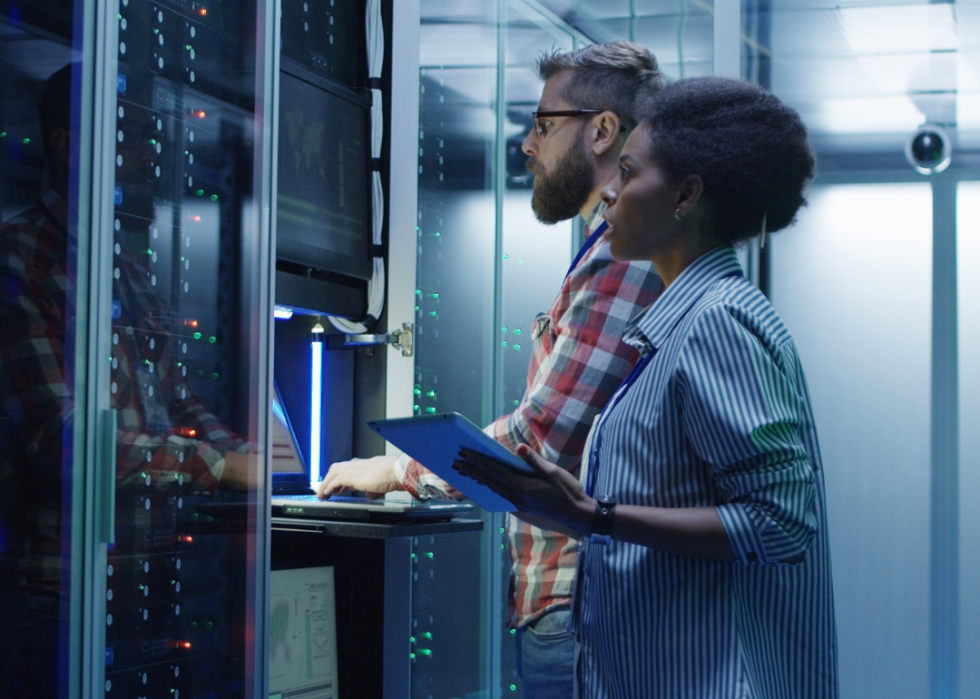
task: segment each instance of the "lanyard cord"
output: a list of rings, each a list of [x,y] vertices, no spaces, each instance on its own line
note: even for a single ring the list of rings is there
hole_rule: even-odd
[[[591,234],[582,247],[578,252],[572,262],[565,277],[566,279],[577,266],[582,259],[601,237],[608,227],[608,223],[604,220],[601,225],[594,231]]]
[[[590,451],[587,465],[588,469],[585,488],[588,495],[593,498],[597,478],[598,456],[602,441],[602,432],[601,428],[607,415],[611,413],[652,359],[656,352],[656,348],[651,348],[646,355],[640,358],[633,367],[610,401],[601,412],[596,422],[595,432]]]

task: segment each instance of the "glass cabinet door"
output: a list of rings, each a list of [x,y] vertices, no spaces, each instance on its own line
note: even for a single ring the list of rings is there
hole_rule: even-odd
[[[111,315],[103,389],[108,395],[107,428],[114,433],[114,530],[105,565],[105,697],[244,697],[257,671],[253,644],[261,635],[262,606],[256,611],[255,580],[266,568],[255,534],[263,510],[259,484],[264,369],[260,363],[262,251],[257,208],[262,181],[257,146],[261,130],[256,4],[183,0],[119,0],[117,72],[110,119],[114,121],[112,215],[106,217],[111,243]]]
[[[87,241],[79,232],[86,189],[78,154],[84,151],[86,85],[83,91],[82,42],[82,2],[41,0],[36,2],[0,2],[0,697],[65,697],[78,680],[79,596],[81,576],[81,450],[76,431],[85,423],[76,411],[80,403],[76,367],[84,366],[84,304],[80,305]]]

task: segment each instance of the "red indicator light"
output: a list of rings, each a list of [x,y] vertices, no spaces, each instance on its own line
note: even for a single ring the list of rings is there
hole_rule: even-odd
[[[201,216],[199,215],[194,215],[190,218],[195,222],[200,222],[201,220]]]
[[[188,427],[177,427],[174,429],[174,433],[179,436],[186,437],[196,437],[196,429]]]
[[[202,7],[199,11],[202,16],[206,16],[207,14],[207,9]]]
[[[181,648],[188,649],[192,647],[192,643],[185,641],[183,641],[178,644]]]
[[[185,535],[180,537],[180,540],[186,543],[193,543],[193,539],[190,535]]]
[[[192,115],[197,117],[203,120],[206,116],[206,112],[203,110],[192,110],[191,113]]]

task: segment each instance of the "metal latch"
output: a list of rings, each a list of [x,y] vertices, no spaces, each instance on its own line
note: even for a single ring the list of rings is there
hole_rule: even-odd
[[[382,334],[331,335],[326,337],[328,349],[335,349],[383,345],[390,344],[395,348],[401,350],[402,356],[407,357],[413,356],[414,345],[413,340],[413,323],[402,323],[402,327],[392,333]]]

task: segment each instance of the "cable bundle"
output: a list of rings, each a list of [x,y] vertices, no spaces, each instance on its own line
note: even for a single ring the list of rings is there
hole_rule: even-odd
[[[366,32],[369,79],[372,87],[371,122],[372,194],[372,216],[373,272],[368,284],[368,308],[365,323],[359,323],[332,316],[328,318],[334,327],[347,334],[359,334],[368,332],[368,325],[372,325],[380,316],[384,307],[385,285],[384,259],[381,253],[384,203],[384,195],[379,167],[383,138],[383,124],[382,93],[380,89],[380,80],[384,58],[384,32],[381,17],[381,0],[367,0],[366,15]]]

